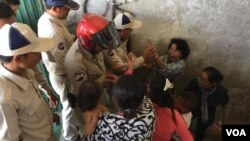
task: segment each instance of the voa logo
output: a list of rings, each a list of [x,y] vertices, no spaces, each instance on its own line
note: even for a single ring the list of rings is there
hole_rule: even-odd
[[[226,129],[227,135],[229,136],[233,135],[234,136],[246,136],[246,133],[244,129]]]

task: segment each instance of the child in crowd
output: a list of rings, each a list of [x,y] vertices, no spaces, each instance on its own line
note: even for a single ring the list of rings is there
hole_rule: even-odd
[[[155,130],[153,134],[153,141],[169,141],[171,138],[173,134],[177,134],[180,138],[182,140],[189,141],[193,141],[193,138],[180,114],[175,110],[174,109],[174,101],[172,95],[171,97],[172,88],[173,90],[173,85],[168,79],[164,78],[161,74],[157,73],[155,75],[151,76],[148,86],[148,94],[150,98],[154,104],[154,108],[156,113],[156,119]]]
[[[192,93],[186,91],[182,91],[180,95],[177,95],[174,99],[174,108],[179,112],[186,124],[188,128],[190,127],[192,116],[192,112],[191,112],[195,107],[197,104],[198,99],[197,96],[196,96]],[[181,141],[181,140],[178,136],[177,134],[174,134],[171,141]]]
[[[104,105],[98,104],[98,102],[101,96],[101,91],[96,82],[92,80],[85,80],[81,85],[79,91],[78,99],[79,101],[79,106],[82,112],[83,119],[84,123],[84,127],[83,131],[86,136],[91,135],[94,131],[96,127],[100,113],[107,112],[108,110]]]
[[[196,107],[198,100],[197,96],[190,92],[184,91],[182,92],[181,93],[181,94],[176,96],[174,100],[174,107],[181,115],[186,123],[188,128],[189,128],[190,124],[191,124],[192,114],[192,110]]]
[[[155,60],[156,66],[159,70],[162,75],[166,78],[168,78],[171,82],[176,83],[176,82],[180,77],[183,73],[185,68],[185,60],[188,56],[190,53],[190,49],[186,41],[182,39],[178,38],[174,38],[172,39],[171,39],[168,49],[167,55],[159,56],[157,55]]]

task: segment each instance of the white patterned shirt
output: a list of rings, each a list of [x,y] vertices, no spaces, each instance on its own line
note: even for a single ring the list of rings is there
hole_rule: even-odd
[[[138,112],[135,118],[129,119],[131,120],[126,121],[123,116],[118,115],[111,113],[106,112],[100,115],[99,121],[97,126],[95,132],[91,135],[89,140],[100,141],[136,141],[149,141],[151,140],[152,132],[154,131],[155,119],[156,119],[152,104],[149,98],[144,97],[144,99],[141,105],[138,109]]]

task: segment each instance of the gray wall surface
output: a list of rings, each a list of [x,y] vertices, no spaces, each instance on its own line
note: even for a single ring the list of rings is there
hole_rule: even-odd
[[[116,4],[120,4],[119,8],[132,12],[138,20],[142,20],[143,24],[142,28],[133,31],[132,39],[133,51],[139,56],[142,52],[147,38],[151,39],[155,44],[160,55],[165,54],[167,50],[167,45],[172,37],[181,37],[187,40],[191,49],[191,54],[188,58],[185,72],[183,78],[180,83],[180,87],[184,87],[188,82],[190,80],[198,74],[201,69],[207,66],[213,66],[218,68],[224,75],[224,79],[223,84],[229,89],[230,93],[231,103],[229,115],[229,123],[246,123],[250,124],[250,74],[249,76],[250,66],[248,63],[250,62],[250,0],[116,0]],[[112,20],[112,14],[122,12],[117,9],[112,9],[112,4],[113,0],[91,0],[87,1],[81,0],[76,0],[81,4],[81,8],[76,12],[71,12],[70,16],[67,22],[70,27],[73,28],[75,24],[81,17],[85,10],[94,13],[103,15],[108,19]]]

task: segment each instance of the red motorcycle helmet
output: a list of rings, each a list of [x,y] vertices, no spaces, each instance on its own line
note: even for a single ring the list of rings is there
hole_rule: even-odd
[[[89,14],[85,14],[79,22],[77,26],[77,35],[78,41],[80,46],[91,52],[94,52],[95,50],[96,45],[98,45],[102,47],[104,49],[113,49],[117,47],[120,43],[120,39],[115,27],[113,23],[106,20],[104,17],[93,14],[87,13]]]

